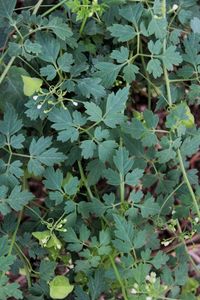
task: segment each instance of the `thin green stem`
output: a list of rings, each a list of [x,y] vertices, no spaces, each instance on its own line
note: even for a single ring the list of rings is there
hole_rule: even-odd
[[[128,298],[126,294],[126,291],[123,281],[117,268],[114,260],[112,256],[110,255],[109,254],[109,258],[114,271],[116,277],[118,281],[121,288],[122,293],[124,300],[128,300]]]
[[[184,165],[180,149],[177,150],[177,151],[179,162],[183,176],[185,182],[187,186],[190,193],[191,197],[193,201],[194,206],[196,210],[198,216],[200,219],[200,211],[198,203],[195,195],[191,185],[188,178]]]
[[[42,17],[46,16],[51,13],[55,10],[62,5],[66,3],[66,0],[62,0],[62,1],[52,7],[41,15]]]
[[[9,70],[13,63],[16,57],[14,56],[12,57],[11,58],[3,72],[0,77],[0,85],[2,83]]]
[[[85,26],[87,20],[87,16],[85,16],[83,20],[79,31],[80,35],[81,35]]]
[[[78,161],[78,165],[81,178],[82,182],[85,186],[87,191],[90,198],[91,199],[95,198],[94,197],[90,188],[88,184],[86,176],[85,176],[81,162],[82,161]]]
[[[159,212],[158,218],[159,218],[162,211],[164,207],[168,201],[176,192],[185,182],[181,182],[170,194],[165,200],[162,205]]]
[[[23,210],[22,209],[19,213],[17,223],[16,228],[12,236],[11,242],[8,253],[8,256],[12,254],[13,248],[16,240],[16,236],[19,228],[19,224],[20,225],[23,214]]]
[[[35,6],[33,11],[33,15],[36,15],[38,11],[44,0],[39,0],[37,4]]]

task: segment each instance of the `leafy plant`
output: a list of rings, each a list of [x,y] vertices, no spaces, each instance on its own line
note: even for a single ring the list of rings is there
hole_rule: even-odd
[[[0,219],[0,299],[25,299],[29,300],[58,299],[94,300],[103,299],[147,300],[166,299],[198,299],[199,269],[195,259],[197,246],[195,242],[200,230],[200,213],[199,202],[200,196],[198,164],[195,160],[199,153],[200,141],[199,119],[200,79],[200,7],[198,1],[178,0],[131,1],[119,0],[33,1],[25,0],[22,5],[16,0],[0,0],[0,71],[0,110]]]

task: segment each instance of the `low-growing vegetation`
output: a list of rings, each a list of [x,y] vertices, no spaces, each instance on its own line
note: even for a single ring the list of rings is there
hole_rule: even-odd
[[[200,3],[196,0],[91,0],[22,0],[0,0],[0,111],[0,300],[15,299],[35,300],[56,299],[95,300],[154,300],[199,299],[200,259],[199,157],[200,137]]]

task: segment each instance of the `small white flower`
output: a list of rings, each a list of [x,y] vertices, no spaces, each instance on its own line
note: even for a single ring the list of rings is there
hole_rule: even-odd
[[[74,101],[72,102],[74,106],[78,106],[78,103]]]
[[[175,11],[177,10],[179,6],[176,4],[174,4],[172,8],[174,12]]]
[[[42,104],[38,104],[37,107],[38,111],[40,108],[41,110]]]
[[[137,293],[136,289],[132,288],[131,290],[131,294],[137,294]]]
[[[150,275],[147,275],[145,279],[147,280],[145,281],[150,281],[151,279]]]
[[[34,97],[33,95],[33,100],[35,100],[35,102],[38,98],[38,96],[36,94]]]
[[[148,296],[147,298],[146,296],[146,300],[152,300],[152,297]]]
[[[197,217],[195,217],[195,222],[198,223],[199,222],[199,218]]]
[[[138,290],[139,286],[137,283],[133,283],[135,284],[133,285],[136,290],[137,288]]]
[[[163,241],[161,244],[165,246],[165,247],[169,245],[171,242],[172,241]]]

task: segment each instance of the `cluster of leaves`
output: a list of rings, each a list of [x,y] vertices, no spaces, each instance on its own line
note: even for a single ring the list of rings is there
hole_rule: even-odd
[[[200,95],[200,7],[197,0],[159,0],[150,1],[114,0],[39,1],[23,0],[24,7],[20,8],[16,0],[0,0],[0,46],[1,50],[0,65],[0,107],[1,111],[0,132],[0,299],[20,299],[33,300],[56,299],[97,300],[102,296],[107,300],[120,299],[150,300],[163,299],[198,299],[197,293],[199,269],[188,252],[186,240],[199,233],[200,211],[198,201],[200,194],[198,170],[190,166],[188,161],[200,148],[200,130],[191,111],[198,111]],[[31,182],[38,185],[39,195],[31,189]],[[197,275],[197,280],[188,276],[191,270]],[[182,218],[187,225],[183,229]]]

